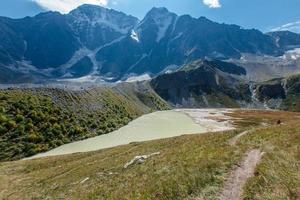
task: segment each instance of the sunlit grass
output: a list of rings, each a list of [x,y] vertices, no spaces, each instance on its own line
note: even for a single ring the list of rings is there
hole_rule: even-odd
[[[0,164],[0,198],[17,199],[63,199],[67,198],[78,199],[162,199],[216,199],[227,176],[249,149],[259,148],[265,153],[255,172],[255,177],[250,179],[245,187],[244,199],[297,199],[299,194],[299,163],[300,125],[293,120],[300,114],[294,113],[263,111],[236,111],[233,115],[252,119],[253,115],[257,121],[267,121],[270,126],[245,126],[238,130],[210,134],[190,135],[173,138],[127,145],[105,150],[26,161],[20,161]],[[161,154],[150,158],[143,164],[135,164],[124,170],[124,165],[133,158],[138,155],[150,154],[156,152]],[[235,146],[230,146],[228,142],[230,139],[249,127],[253,130],[247,135],[243,136]],[[281,125],[276,125],[276,120],[279,116],[285,122]]]

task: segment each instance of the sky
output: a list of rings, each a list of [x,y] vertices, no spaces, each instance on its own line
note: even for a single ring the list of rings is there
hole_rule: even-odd
[[[283,29],[299,30],[300,22],[300,0],[0,0],[0,16],[5,16],[15,18],[19,18],[27,16],[32,16],[41,12],[49,10],[58,11],[62,13],[67,13],[71,10],[84,3],[100,5],[115,9],[137,17],[142,19],[149,10],[153,7],[165,7],[179,15],[188,14],[194,17],[204,16],[210,19],[221,23],[236,24],[246,28],[255,28],[264,32],[272,30],[285,30]]]

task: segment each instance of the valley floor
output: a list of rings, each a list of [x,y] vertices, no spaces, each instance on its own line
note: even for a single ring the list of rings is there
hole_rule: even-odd
[[[237,129],[215,133],[188,135],[152,141],[136,143],[98,151],[31,160],[0,163],[0,199],[131,199],[228,199],[227,194],[233,193],[232,199],[300,199],[300,193],[300,123],[300,113],[295,113],[275,111],[241,110],[235,110],[224,115],[236,119],[232,122]],[[242,174],[242,178],[238,189],[230,186],[237,186],[236,176]]]

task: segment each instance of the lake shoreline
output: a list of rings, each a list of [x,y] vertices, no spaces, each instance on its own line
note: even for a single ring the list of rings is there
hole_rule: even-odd
[[[38,154],[34,156],[23,159],[26,160],[46,157],[94,151],[111,148],[136,142],[142,142],[175,137],[183,135],[196,134],[201,134],[209,132],[213,132],[224,131],[234,129],[234,127],[228,122],[220,121],[214,117],[224,117],[223,112],[230,112],[223,109],[174,109],[176,110],[160,111],[144,115],[132,121],[127,125],[117,130],[107,134],[63,145],[47,152]]]

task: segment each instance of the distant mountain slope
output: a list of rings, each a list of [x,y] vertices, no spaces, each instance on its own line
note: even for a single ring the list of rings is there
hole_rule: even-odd
[[[280,108],[285,110],[296,111],[300,112],[300,74],[298,75],[291,76],[289,77],[276,79],[257,84],[254,93],[255,97],[265,104],[267,106],[273,108]]]
[[[294,22],[290,22],[292,23],[285,24],[279,27],[273,29],[270,31],[289,31],[293,32],[298,33],[300,34],[300,21],[296,21]]]
[[[66,68],[71,68],[78,63],[82,59],[88,55],[89,62],[94,61],[92,51],[97,48],[123,36],[136,25],[138,19],[134,17],[126,15],[122,13],[97,6],[88,5],[84,5],[67,15],[63,15],[57,12],[52,12],[42,13],[34,17],[28,17],[16,20],[7,18],[0,18],[0,48],[0,67],[8,66],[21,73],[29,73],[24,71],[31,67],[31,72],[39,73],[40,69],[47,69],[47,72],[42,72],[42,74],[49,78],[64,76],[68,72]],[[99,67],[97,63],[92,63],[95,68]]]
[[[278,46],[284,49],[285,48],[289,49],[290,48],[296,46],[300,47],[300,34],[295,33],[288,31],[279,31],[275,32],[271,32],[267,34],[269,35],[275,39],[276,41],[277,46]]]
[[[292,111],[300,111],[300,75],[294,75],[262,82],[250,82],[245,78],[247,75],[245,69],[234,64],[215,60],[210,61],[206,60],[198,60],[183,66],[175,72],[161,75],[155,78],[150,81],[152,87],[161,97],[175,107],[189,107],[193,108],[214,107],[236,107],[259,108],[263,108],[282,109]]]
[[[282,55],[287,49],[300,45],[300,35],[288,32],[279,32],[264,34],[256,29],[244,29],[236,25],[219,24],[202,17],[196,19],[187,15],[179,16],[170,12],[165,8],[154,8],[148,12],[144,19],[140,21],[136,18],[114,10],[92,5],[83,5],[66,15],[55,12],[42,13],[34,17],[28,17],[21,19],[0,18],[0,70],[10,74],[10,70],[16,74],[16,78],[11,80],[0,79],[0,82],[17,82],[30,80],[34,82],[65,78],[76,78],[89,75],[101,77],[106,80],[115,81],[135,75],[145,74],[156,75],[169,69],[175,69],[182,65],[201,58],[224,59],[238,59],[244,54],[277,56]]]
[[[176,72],[159,76],[151,81],[151,84],[154,89],[160,96],[173,105],[179,107],[239,107],[247,103],[251,102],[251,93],[249,89],[249,85],[244,82],[238,75],[245,75],[246,73],[244,69],[233,64],[225,63],[218,61],[199,60],[184,66]]]
[[[196,59],[209,57],[221,59],[234,58],[240,58],[241,53],[247,53],[263,55],[272,55],[277,56],[283,54],[285,46],[278,46],[274,37],[264,34],[257,30],[247,30],[235,25],[218,24],[203,17],[196,19],[186,15],[182,16],[178,16],[163,8],[153,8],[146,16],[128,36],[119,42],[101,49],[97,54],[97,60],[102,63],[100,74],[114,75],[117,80],[125,74],[141,74],[143,73],[156,74],[164,70],[170,66],[178,66]]]

